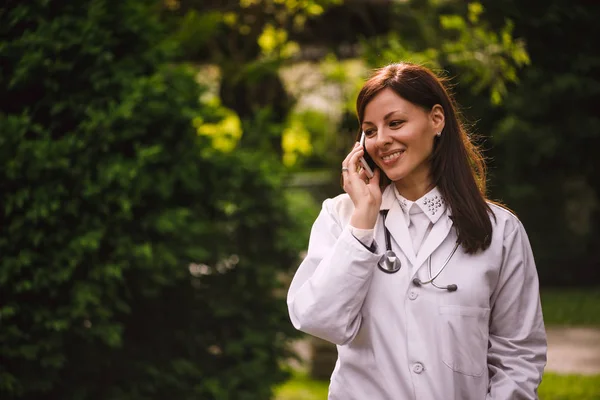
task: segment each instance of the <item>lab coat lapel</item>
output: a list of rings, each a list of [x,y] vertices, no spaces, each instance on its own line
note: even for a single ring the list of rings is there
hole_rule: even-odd
[[[385,224],[390,233],[392,239],[395,241],[409,261],[413,266],[415,265],[416,257],[413,250],[412,243],[408,229],[404,213],[395,196],[392,185],[389,185],[384,192],[383,196],[381,209],[389,209]],[[381,243],[385,246],[385,240]]]
[[[427,259],[440,245],[447,237],[453,225],[452,219],[449,216],[449,211],[447,208],[440,219],[433,225],[432,229],[420,249],[416,258],[416,260],[414,272],[416,273],[418,269],[422,266]]]

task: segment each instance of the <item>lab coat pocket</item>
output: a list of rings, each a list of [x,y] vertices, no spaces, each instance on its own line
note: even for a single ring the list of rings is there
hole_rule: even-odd
[[[489,308],[472,307],[453,305],[439,306],[442,325],[443,344],[442,351],[442,361],[455,372],[470,376],[481,376],[484,372],[487,365],[488,333]]]

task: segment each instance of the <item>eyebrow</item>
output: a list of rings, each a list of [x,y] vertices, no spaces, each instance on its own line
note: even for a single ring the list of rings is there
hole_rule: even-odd
[[[393,114],[398,112],[401,113],[402,113],[402,111],[398,109],[399,110],[395,110],[388,113],[384,116],[384,121],[387,121]],[[374,125],[372,122],[368,121],[363,121],[362,124],[367,124]]]

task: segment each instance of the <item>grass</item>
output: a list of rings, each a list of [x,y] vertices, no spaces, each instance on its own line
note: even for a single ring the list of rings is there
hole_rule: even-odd
[[[322,400],[327,399],[328,389],[328,382],[322,381],[311,380],[306,373],[296,372],[291,379],[276,389],[275,394],[275,400]]]
[[[539,389],[539,396],[540,400],[600,400],[600,375],[589,376],[573,375],[559,375],[552,373],[546,373]],[[323,400],[327,399],[328,382],[318,381],[311,380],[305,373],[297,372],[292,379],[276,389],[276,393],[275,400]]]
[[[542,289],[541,296],[544,318],[546,326],[593,326],[600,327],[600,287],[595,288],[579,289]]]
[[[545,373],[539,389],[540,400],[596,400],[600,399],[600,375],[585,376],[579,375],[560,375],[548,372]]]

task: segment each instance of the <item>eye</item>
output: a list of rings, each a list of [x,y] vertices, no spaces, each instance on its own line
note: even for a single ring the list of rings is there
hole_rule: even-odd
[[[364,130],[365,136],[369,137],[374,135],[376,133],[376,129],[370,128]]]
[[[389,125],[392,128],[398,128],[406,121],[400,120],[394,120],[390,122]]]

